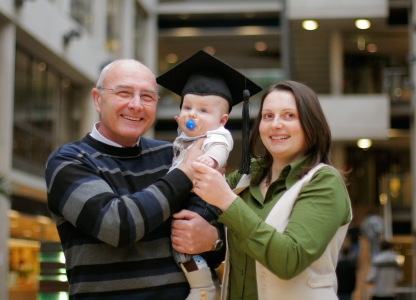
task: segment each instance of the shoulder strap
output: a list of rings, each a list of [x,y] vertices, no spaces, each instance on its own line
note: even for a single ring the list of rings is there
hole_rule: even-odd
[[[239,194],[244,190],[250,185],[251,175],[248,174],[244,174],[240,179],[236,186],[233,190],[234,193],[238,195]]]

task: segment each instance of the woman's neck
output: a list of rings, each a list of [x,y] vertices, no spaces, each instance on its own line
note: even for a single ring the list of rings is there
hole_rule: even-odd
[[[271,166],[271,183],[277,180],[280,175],[281,171],[285,168],[287,164],[286,164],[279,162],[275,162],[275,160]]]

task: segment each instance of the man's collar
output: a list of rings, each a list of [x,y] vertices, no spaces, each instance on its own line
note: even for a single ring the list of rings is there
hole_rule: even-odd
[[[123,148],[123,146],[108,139],[99,133],[98,128],[100,122],[98,122],[93,125],[93,128],[91,134],[90,132],[91,137],[101,142],[111,146]],[[137,141],[132,147],[134,147],[138,146],[140,141],[140,136]]]

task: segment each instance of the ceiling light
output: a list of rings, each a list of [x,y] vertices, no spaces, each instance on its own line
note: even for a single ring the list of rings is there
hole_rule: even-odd
[[[173,36],[182,37],[187,37],[198,36],[200,33],[198,29],[190,27],[183,27],[181,28],[176,28],[172,30],[172,32]]]
[[[373,53],[377,52],[378,49],[377,45],[373,44],[368,44],[367,47],[368,52]]]
[[[388,199],[387,194],[383,193],[381,195],[380,193],[379,200],[379,201],[381,205],[385,205],[387,203]]]
[[[358,36],[357,41],[357,46],[359,50],[364,50],[365,48],[365,37],[363,36]]]
[[[265,51],[267,48],[267,44],[263,42],[259,42],[255,43],[255,46],[254,46],[257,51]]]
[[[28,230],[23,230],[22,234],[23,234],[24,237],[31,237],[32,235],[32,231]]]
[[[84,17],[84,21],[86,24],[90,24],[93,20],[93,16],[91,15],[87,15]]]
[[[203,50],[209,54],[212,55],[214,55],[216,51],[214,47],[210,46],[206,46]]]
[[[302,27],[306,30],[316,30],[318,27],[318,23],[316,21],[312,20],[304,20],[302,23]]]
[[[264,28],[260,26],[242,26],[237,28],[237,34],[242,35],[259,35],[264,34]]]
[[[62,79],[61,83],[62,87],[66,88],[70,86],[70,80],[67,78],[63,78],[65,79]]]
[[[355,26],[359,29],[366,29],[370,28],[371,24],[372,23],[368,20],[364,19],[357,19],[355,22]]]
[[[8,212],[8,216],[11,218],[18,218],[20,217],[20,213],[17,211],[13,210],[9,210]]]
[[[166,60],[167,62],[172,64],[177,62],[178,58],[178,56],[176,54],[172,53],[170,55],[169,53],[166,57]]]
[[[38,68],[40,72],[41,70],[41,72],[45,70],[46,68],[46,63],[44,62],[42,62],[38,64]]]
[[[372,140],[370,139],[359,139],[357,142],[357,146],[362,149],[366,149],[365,150],[371,147],[372,145]]]
[[[53,221],[49,218],[44,216],[36,216],[36,219],[38,223],[43,224],[51,224],[52,222]]]

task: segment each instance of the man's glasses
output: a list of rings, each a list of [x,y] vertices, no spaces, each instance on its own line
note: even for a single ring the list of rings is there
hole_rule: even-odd
[[[109,88],[97,87],[97,88],[100,92],[102,94],[104,90],[109,90],[113,92],[113,93],[119,101],[130,102],[131,102],[136,94],[139,95],[142,104],[150,106],[150,105],[154,105],[160,97],[155,93],[149,92],[135,92],[133,88],[120,87],[113,89]]]

